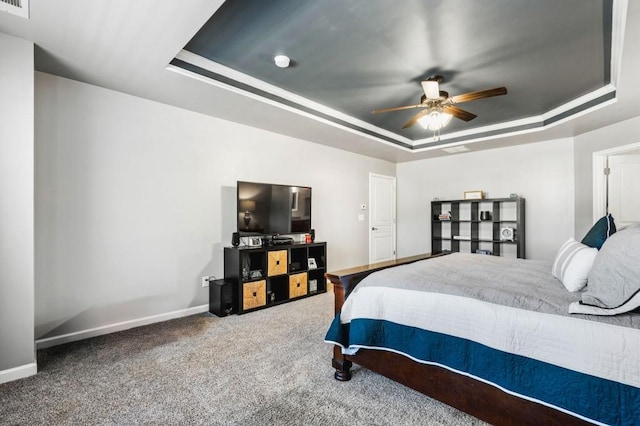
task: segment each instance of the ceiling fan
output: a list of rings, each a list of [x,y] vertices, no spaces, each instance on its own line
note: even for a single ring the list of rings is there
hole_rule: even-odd
[[[404,124],[402,128],[408,128],[418,122],[426,129],[437,131],[448,124],[453,116],[467,122],[477,117],[477,116],[454,105],[475,100],[508,94],[506,87],[501,87],[462,94],[449,97],[448,92],[439,90],[439,83],[444,79],[439,74],[421,82],[424,93],[421,97],[420,104],[402,106],[375,110],[371,112],[375,114],[393,111],[417,108],[423,109],[416,114],[408,121]]]

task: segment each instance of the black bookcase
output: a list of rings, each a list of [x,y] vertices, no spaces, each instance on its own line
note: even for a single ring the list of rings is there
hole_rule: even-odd
[[[431,202],[431,253],[456,252],[466,252],[526,258],[525,243],[525,198],[511,198],[466,200],[439,200]]]

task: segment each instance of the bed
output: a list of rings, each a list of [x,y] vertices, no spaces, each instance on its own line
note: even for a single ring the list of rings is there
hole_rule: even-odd
[[[369,268],[341,275],[327,274],[334,285],[336,316],[327,333],[326,341],[334,345],[332,364],[337,380],[350,380],[352,362],[377,372],[493,424],[640,424],[640,316],[637,312],[640,300],[640,227],[615,233],[597,248],[570,240],[560,248],[553,265],[539,261],[457,253],[417,260],[410,259],[400,266]]]

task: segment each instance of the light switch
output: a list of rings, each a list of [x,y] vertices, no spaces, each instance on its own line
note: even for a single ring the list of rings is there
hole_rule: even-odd
[[[365,219],[365,215],[363,214],[358,214],[358,221],[364,221]]]

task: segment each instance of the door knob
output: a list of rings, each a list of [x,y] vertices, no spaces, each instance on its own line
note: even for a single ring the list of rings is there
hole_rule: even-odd
[[[371,230],[374,231],[378,229],[379,228],[373,227],[372,226]]]

